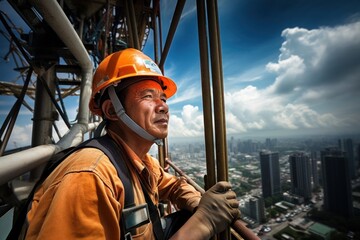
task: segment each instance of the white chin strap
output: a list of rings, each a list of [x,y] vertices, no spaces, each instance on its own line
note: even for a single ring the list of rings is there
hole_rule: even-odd
[[[143,138],[150,141],[154,142],[158,145],[161,146],[163,143],[161,139],[158,139],[153,136],[146,131],[136,123],[126,114],[125,110],[118,97],[115,91],[114,85],[107,88],[109,89],[108,90],[109,96],[111,100],[117,115],[125,125],[127,125],[130,129]]]

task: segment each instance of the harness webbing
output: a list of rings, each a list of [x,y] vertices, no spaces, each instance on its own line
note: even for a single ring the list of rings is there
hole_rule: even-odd
[[[82,148],[91,147],[99,149],[105,153],[116,169],[119,177],[124,185],[125,197],[125,204],[124,208],[130,207],[135,205],[132,179],[128,168],[126,164],[125,159],[127,158],[122,147],[116,144],[107,134],[101,137],[88,140],[79,145],[79,146],[66,149],[54,155],[46,166],[40,178],[35,185],[21,209],[15,222],[6,240],[11,240],[18,239],[21,233],[22,228],[26,220],[26,216],[34,195],[37,189],[57,166],[67,157],[74,152]],[[158,240],[163,240],[163,232],[157,209],[148,195],[145,189],[144,193],[146,201],[149,207],[150,214],[150,218],[153,224],[154,233],[157,239]],[[124,224],[121,222],[120,225],[122,232],[120,239],[123,239],[125,234],[124,230]],[[121,221],[125,220],[121,218]]]

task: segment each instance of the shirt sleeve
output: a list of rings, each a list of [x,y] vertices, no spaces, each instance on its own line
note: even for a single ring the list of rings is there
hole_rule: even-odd
[[[112,193],[96,173],[83,171],[81,172],[75,172],[67,174],[59,184],[53,186],[44,193],[44,195],[49,194],[54,196],[46,196],[42,197],[42,201],[51,201],[51,203],[43,203],[39,202],[39,205],[44,204],[50,206],[45,212],[37,211],[36,214],[42,214],[44,218],[36,217],[44,221],[40,229],[29,229],[27,234],[31,240],[32,233],[38,239],[114,239],[114,236],[120,236],[119,219],[120,205],[113,196]]]

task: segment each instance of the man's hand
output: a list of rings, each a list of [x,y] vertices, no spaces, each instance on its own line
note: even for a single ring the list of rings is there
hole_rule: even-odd
[[[202,224],[204,224],[209,231],[210,235],[211,236],[224,230],[235,220],[240,216],[239,206],[239,202],[236,198],[236,194],[231,189],[231,184],[223,181],[216,184],[203,194],[198,207],[194,215]]]

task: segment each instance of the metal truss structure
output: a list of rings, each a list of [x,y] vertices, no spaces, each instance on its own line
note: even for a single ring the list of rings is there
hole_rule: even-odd
[[[162,70],[186,0],[178,0],[173,15],[164,45],[162,32],[160,0],[7,0],[11,6],[27,25],[29,29],[26,33],[13,23],[12,19],[2,9],[0,13],[1,23],[6,31],[0,32],[9,43],[9,51],[4,58],[13,58],[19,77],[13,81],[0,81],[0,94],[13,96],[17,99],[2,124],[0,135],[0,217],[14,207],[16,208],[27,195],[33,183],[40,175],[42,167],[51,156],[65,148],[77,145],[83,141],[86,133],[92,135],[102,120],[91,115],[88,108],[88,104],[91,93],[91,84],[93,71],[102,59],[111,53],[127,47],[131,47],[142,50],[147,43],[148,37],[153,36],[154,59]],[[228,179],[227,169],[226,139],[222,77],[221,54],[217,14],[217,2],[212,0],[197,0],[197,6],[203,101],[207,168],[207,176],[205,186],[211,186],[219,181]],[[32,113],[33,126],[31,146],[5,151],[20,110],[23,105]],[[74,121],[70,121],[63,100],[70,96],[79,98],[78,114]],[[167,159],[167,143],[165,138],[164,146],[159,148],[159,160],[163,167]],[[69,130],[64,136],[58,130],[57,123],[60,117]],[[250,239],[255,239],[244,226],[239,226],[239,232]],[[229,233],[225,233],[220,239],[229,239]],[[58,141],[54,140],[53,132],[57,134]],[[26,100],[32,99],[33,105]]]

